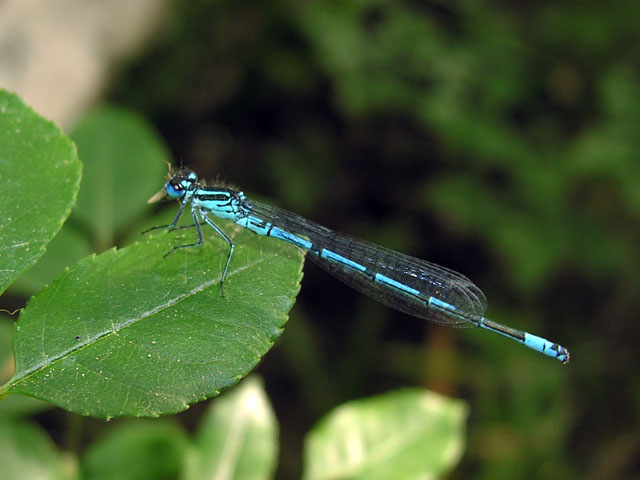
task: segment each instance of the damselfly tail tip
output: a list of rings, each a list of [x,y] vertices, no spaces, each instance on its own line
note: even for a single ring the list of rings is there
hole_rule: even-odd
[[[562,361],[562,363],[566,365],[567,364],[570,362],[570,353],[568,350],[564,349],[564,358]]]
[[[555,346],[554,344],[554,349],[556,353],[556,358],[566,365],[570,362],[570,354],[569,350],[564,347],[561,346],[556,344]]]

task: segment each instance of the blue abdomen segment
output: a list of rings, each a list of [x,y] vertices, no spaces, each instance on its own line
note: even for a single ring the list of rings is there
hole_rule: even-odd
[[[364,273],[367,271],[367,268],[359,263],[345,257],[325,248],[319,251],[319,256],[330,261],[334,261],[345,266],[350,268],[357,272]]]
[[[374,278],[376,282],[384,284],[399,290],[409,295],[419,296],[421,292],[407,285],[393,279],[383,274],[377,273]]]
[[[290,233],[280,229],[276,227],[272,227],[268,235],[272,237],[280,239],[308,251],[313,247],[312,242],[301,237]]]

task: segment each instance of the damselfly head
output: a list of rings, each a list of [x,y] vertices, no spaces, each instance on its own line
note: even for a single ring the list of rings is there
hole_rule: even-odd
[[[148,202],[149,203],[155,202],[162,198],[166,195],[172,198],[177,199],[184,197],[187,192],[191,189],[197,188],[197,177],[195,173],[187,169],[181,169],[172,175],[166,183],[163,189],[153,196]]]

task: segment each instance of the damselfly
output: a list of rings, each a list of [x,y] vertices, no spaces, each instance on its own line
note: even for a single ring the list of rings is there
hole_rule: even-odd
[[[570,358],[569,351],[558,344],[535,335],[499,324],[484,317],[487,304],[484,293],[464,275],[429,262],[396,252],[363,240],[336,232],[281,208],[270,206],[248,199],[242,191],[219,186],[209,186],[199,181],[195,173],[183,168],[171,176],[161,191],[148,201],[153,202],[166,195],[179,200],[180,206],[172,224],[152,228],[175,228],[185,209],[189,204],[198,238],[197,243],[175,246],[168,254],[178,249],[203,245],[201,225],[208,224],[230,247],[221,278],[221,289],[224,296],[224,283],[234,249],[233,241],[214,223],[209,214],[232,221],[259,235],[277,238],[303,249],[311,260],[344,282],[374,299],[394,309],[450,327],[479,327],[502,335],[566,364]]]

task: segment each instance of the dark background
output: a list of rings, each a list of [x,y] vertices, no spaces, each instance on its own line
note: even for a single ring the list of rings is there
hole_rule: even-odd
[[[489,332],[446,329],[390,310],[353,291],[310,264],[306,264],[302,290],[282,338],[258,367],[281,425],[280,479],[300,476],[303,434],[327,411],[342,402],[405,386],[423,386],[470,403],[467,446],[462,461],[449,478],[499,479],[526,478],[638,478],[640,467],[639,289],[640,285],[640,70],[640,3],[631,1],[594,2],[354,1],[302,2],[198,1],[176,3],[164,26],[143,51],[113,71],[105,102],[126,106],[145,115],[160,132],[176,160],[212,179],[219,177],[250,194],[330,227],[460,271],[475,281],[488,294],[490,318],[560,342],[573,352],[567,367]],[[185,422],[195,422],[196,406],[183,415]]]

